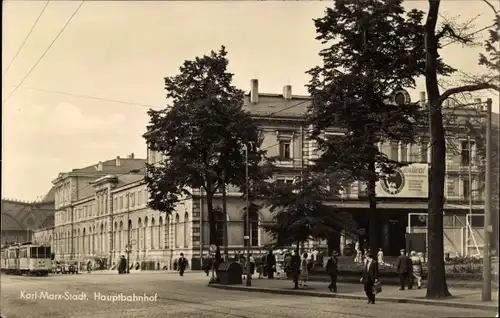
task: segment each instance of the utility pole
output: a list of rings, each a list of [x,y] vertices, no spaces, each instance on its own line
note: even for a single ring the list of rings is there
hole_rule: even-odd
[[[244,143],[245,151],[245,160],[246,182],[246,215],[245,215],[247,235],[244,238],[247,245],[246,256],[246,267],[247,271],[246,276],[246,286],[251,286],[251,276],[250,249],[251,243],[250,239],[251,227],[250,223],[249,196],[249,180],[248,157],[248,145]]]
[[[485,202],[484,225],[484,236],[483,259],[483,276],[482,297],[482,301],[491,301],[491,253],[490,248],[492,227],[491,223],[492,207],[492,100],[490,97],[486,102],[487,109],[486,120],[486,155],[485,184]]]
[[[130,255],[132,247],[131,244],[131,237],[130,233],[131,229],[130,224],[130,193],[126,193],[127,205],[127,244],[126,248],[127,258],[127,264],[126,273],[129,274],[130,272]]]

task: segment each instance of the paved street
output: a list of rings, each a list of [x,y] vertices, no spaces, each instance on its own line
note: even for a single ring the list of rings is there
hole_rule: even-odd
[[[156,272],[126,275],[104,275],[94,274],[62,275],[46,277],[23,277],[2,275],[1,314],[7,318],[52,317],[175,317],[239,317],[243,318],[258,317],[326,317],[386,317],[494,317],[490,311],[455,309],[442,307],[378,302],[376,305],[368,305],[363,301],[279,295],[210,289],[207,285],[207,277],[199,273],[188,273],[184,278],[172,273],[160,273]],[[94,293],[100,293],[102,298],[108,295],[116,296],[123,292],[125,298],[135,295],[157,297],[149,301],[132,300],[116,301],[94,299]],[[39,296],[62,295],[62,299],[57,300],[45,299],[27,299]],[[81,300],[65,300],[66,295],[77,295],[73,297],[88,298]]]

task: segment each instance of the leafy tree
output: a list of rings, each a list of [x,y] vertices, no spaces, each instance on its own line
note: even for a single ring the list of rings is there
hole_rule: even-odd
[[[279,246],[296,244],[296,254],[299,255],[299,245],[311,239],[328,239],[333,232],[339,232],[344,229],[350,234],[356,231],[357,225],[353,220],[351,215],[326,202],[334,198],[331,193],[337,193],[340,188],[340,183],[336,183],[338,187],[331,189],[329,179],[325,174],[306,173],[302,179],[298,179],[293,185],[279,185],[275,183],[269,185],[269,199],[263,204],[269,207],[273,217],[273,222],[262,226],[265,231],[270,234]],[[298,289],[298,279],[295,278],[295,288]]]
[[[311,69],[308,73],[312,75],[308,88],[312,98],[312,104],[308,113],[308,118],[314,129],[312,136],[318,144],[321,154],[316,163],[316,169],[326,171],[344,171],[349,173],[352,179],[366,182],[370,210],[369,241],[370,249],[375,252],[379,247],[378,237],[379,223],[376,207],[375,187],[381,172],[390,173],[394,168],[403,164],[389,158],[377,148],[378,142],[399,141],[406,143],[415,143],[415,139],[426,122],[425,114],[416,103],[398,102],[397,106],[393,105],[394,93],[402,88],[415,88],[415,79],[425,72],[425,54],[422,35],[424,31],[422,23],[424,12],[416,10],[406,12],[402,5],[402,0],[390,1],[381,0],[353,1],[336,0],[333,7],[326,10],[324,17],[314,20],[317,32],[317,39],[327,46],[319,52],[324,64]],[[343,136],[328,137],[322,133],[333,126],[345,132]],[[447,74],[453,70],[438,61],[438,70],[443,74]]]
[[[161,110],[149,110],[150,120],[145,137],[149,149],[164,155],[165,159],[157,164],[148,165],[146,181],[150,192],[149,207],[170,214],[175,211],[176,205],[190,195],[192,189],[204,189],[206,196],[210,234],[210,244],[217,244],[216,218],[214,213],[213,198],[218,189],[226,184],[241,186],[245,177],[245,153],[242,144],[252,144],[256,147],[249,147],[248,160],[249,168],[252,176],[259,176],[260,164],[263,160],[263,152],[257,150],[263,140],[259,136],[258,129],[249,113],[243,110],[244,93],[231,84],[233,75],[227,71],[228,62],[226,49],[222,47],[217,53],[213,51],[208,55],[185,61],[176,76],[165,78],[165,89],[172,104]],[[220,247],[217,246],[216,263],[220,262]]]
[[[494,78],[480,80],[466,85],[450,88],[441,93],[438,80],[440,60],[439,51],[443,38],[449,38],[464,44],[471,44],[470,36],[462,36],[454,30],[451,25],[446,24],[438,31],[438,20],[441,0],[430,0],[424,32],[425,48],[425,77],[429,108],[429,119],[431,143],[431,160],[428,220],[428,263],[429,271],[426,298],[441,298],[451,296],[446,283],[444,258],[443,225],[444,187],[446,171],[445,161],[446,153],[446,145],[442,106],[444,101],[456,94],[467,92],[472,92],[491,88],[498,90],[498,86],[493,82]],[[498,40],[498,36],[491,32],[489,41],[486,45],[486,50],[489,56],[480,56],[480,63],[498,71],[498,51],[493,47]],[[498,28],[498,14],[495,10],[496,25]]]

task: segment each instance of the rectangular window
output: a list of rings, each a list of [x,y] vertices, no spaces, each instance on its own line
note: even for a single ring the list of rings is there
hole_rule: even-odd
[[[391,142],[390,145],[390,154],[389,159],[391,159],[397,161],[398,159],[398,143],[396,142]]]
[[[140,205],[142,204],[142,191],[139,190],[137,193],[137,204]]]
[[[119,209],[123,209],[123,196],[120,196],[119,203]]]
[[[118,208],[118,199],[119,198],[115,197],[114,198],[113,206],[114,204],[113,209],[115,212]]]
[[[135,194],[136,194],[135,192],[131,192],[130,194],[129,192],[130,199],[130,203],[131,207],[135,206]]]
[[[463,198],[465,199],[469,199],[471,196],[471,188],[472,188],[470,183],[470,179],[468,177],[464,177],[463,181],[462,179],[463,187]]]
[[[466,141],[462,141],[461,144],[461,165],[466,166],[468,166],[471,161],[471,153],[470,149],[472,148],[473,142]]]
[[[292,179],[286,179],[285,182],[287,184],[293,184],[294,182],[294,180]]]
[[[283,179],[279,179],[276,181],[279,186],[283,186],[285,184],[285,180]]]
[[[291,158],[291,145],[290,141],[280,141],[279,146],[279,155],[281,160],[290,160]]]

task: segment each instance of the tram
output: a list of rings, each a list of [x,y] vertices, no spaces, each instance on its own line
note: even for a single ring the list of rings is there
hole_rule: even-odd
[[[1,262],[1,269],[2,273],[20,275],[24,274],[42,276],[47,276],[51,269],[51,249],[50,245],[36,244],[30,242],[20,244],[18,243],[2,247],[1,254],[2,259]]]

